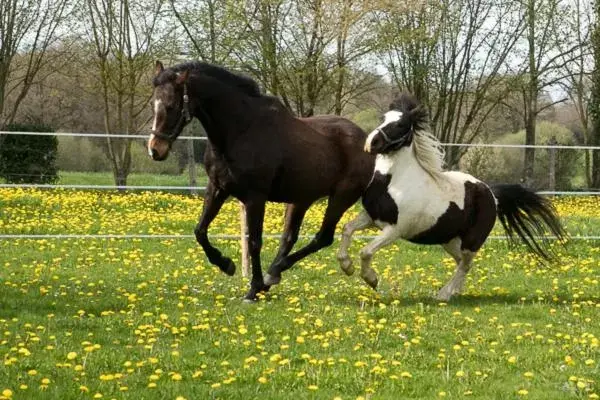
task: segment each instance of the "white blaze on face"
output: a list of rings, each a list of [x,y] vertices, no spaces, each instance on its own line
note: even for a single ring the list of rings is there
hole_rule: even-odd
[[[390,123],[399,121],[403,114],[402,112],[394,110],[390,110],[384,114],[384,119],[383,123],[373,130],[368,136],[365,143],[364,150],[369,153],[371,149],[371,144],[373,139],[379,132],[382,129]]]
[[[155,132],[157,128],[157,117],[159,110],[159,108],[162,103],[163,102],[159,99],[155,99],[154,102],[154,116],[152,128],[152,132]]]
[[[155,99],[154,102],[154,116],[152,128],[152,132],[148,141],[147,148],[149,156],[152,156],[152,152],[151,145],[152,142],[155,137],[154,132],[156,131],[157,127],[157,117],[160,105],[161,105],[162,101],[159,99]]]

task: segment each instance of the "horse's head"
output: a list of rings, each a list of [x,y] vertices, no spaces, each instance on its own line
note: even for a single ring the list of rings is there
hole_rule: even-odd
[[[412,95],[406,94],[402,94],[391,103],[389,111],[384,114],[383,122],[369,134],[366,140],[364,148],[366,152],[377,154],[393,153],[403,147],[411,145],[415,130],[420,130],[424,128],[427,122],[427,114],[425,108],[420,105]]]
[[[188,69],[177,73],[171,70],[165,70],[161,62],[157,60],[155,75],[153,82],[154,89],[152,102],[153,114],[153,119],[152,132],[148,141],[147,146],[149,155],[156,161],[161,161],[167,158],[172,144],[181,133],[183,129],[191,120],[189,100],[187,89],[187,82],[189,74]]]

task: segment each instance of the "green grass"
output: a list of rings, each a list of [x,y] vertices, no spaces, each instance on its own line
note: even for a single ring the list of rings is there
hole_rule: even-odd
[[[490,239],[476,259],[462,295],[445,304],[433,300],[434,293],[451,278],[453,263],[438,247],[415,246],[402,241],[378,252],[373,261],[383,287],[380,294],[368,289],[358,275],[347,277],[340,272],[335,256],[338,243],[306,259],[285,274],[283,282],[255,305],[241,303],[248,282],[238,274],[230,279],[211,266],[193,239],[161,240],[0,240],[0,352],[5,366],[0,369],[0,390],[11,389],[13,398],[69,399],[94,397],[128,399],[257,399],[335,399],[412,399],[457,398],[490,399],[588,399],[599,393],[600,248],[597,242],[574,241],[562,250],[559,263],[544,268],[519,249],[509,250],[504,242]],[[1,232],[75,232],[97,226],[101,232],[130,233],[190,233],[201,205],[196,198],[157,194],[121,195],[73,192],[63,193],[1,191],[0,224]],[[231,233],[237,226],[237,205],[231,202],[216,221],[211,233]],[[239,263],[239,242],[213,239],[214,244]],[[280,230],[281,207],[269,208],[265,229],[270,233]],[[600,226],[599,217],[574,215],[569,227]],[[276,252],[277,239],[265,239],[262,258],[265,269]],[[304,233],[313,233],[322,209],[309,214]],[[353,260],[365,242],[356,240],[351,249]],[[561,205],[575,214],[588,207]]]
[[[189,186],[189,176],[187,171],[180,175],[165,175],[153,174],[133,173],[129,175],[127,184],[131,186]],[[76,172],[60,171],[58,184],[72,185],[70,184],[99,185],[115,185],[112,173],[106,172],[98,172],[94,173],[88,172]],[[203,186],[206,184],[206,177],[203,169],[199,169],[198,173],[197,186]]]
[[[187,168],[182,175],[168,175],[144,173],[131,173],[128,177],[127,184],[131,186],[189,186],[189,176]],[[64,185],[115,185],[115,181],[111,172],[84,172],[60,171],[57,184]],[[207,180],[203,167],[199,164],[198,169],[197,186],[206,186]],[[0,183],[5,183],[4,179],[0,178]]]

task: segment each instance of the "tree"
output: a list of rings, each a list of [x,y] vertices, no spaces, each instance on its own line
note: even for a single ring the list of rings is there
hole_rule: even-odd
[[[595,21],[591,36],[591,42],[593,54],[594,66],[591,76],[592,85],[591,96],[589,107],[589,113],[592,123],[592,131],[590,144],[596,146],[600,146],[600,23],[600,2],[594,2],[594,11]],[[591,176],[592,186],[596,188],[600,186],[600,151],[596,150],[592,154],[592,167]]]
[[[484,122],[497,105],[501,102],[508,87],[501,83],[519,36],[523,29],[523,19],[514,1],[460,0],[427,0],[417,7],[413,5],[408,9],[402,4],[380,13],[378,20],[378,27],[380,34],[380,53],[388,70],[399,88],[410,91],[426,105],[430,113],[433,133],[443,142],[470,143],[480,135]],[[446,163],[450,168],[455,167],[467,148],[449,147],[446,152]]]
[[[521,0],[519,4],[525,16],[525,27],[522,46],[525,50],[525,61],[521,67],[520,73],[524,79],[524,84],[521,90],[523,100],[522,113],[526,133],[525,140],[525,145],[536,145],[536,122],[540,113],[558,103],[566,101],[566,97],[543,103],[539,102],[540,95],[559,83],[569,75],[566,66],[573,61],[581,44],[575,39],[565,23],[569,12],[566,1],[556,0]],[[530,184],[533,179],[535,148],[530,147],[525,149],[524,160],[523,180],[526,185]]]
[[[29,183],[44,184],[57,182],[58,178],[56,163],[58,144],[57,136],[8,135],[0,149],[0,176],[10,183]],[[5,128],[10,131],[39,132],[48,132],[52,131],[52,127],[40,125],[31,125],[11,124]]]
[[[47,63],[51,61],[47,59],[47,52],[60,38],[59,32],[69,13],[70,0],[0,0],[0,128],[13,122],[19,107],[27,95],[39,71]],[[10,107],[6,101],[11,96]]]
[[[591,77],[594,61],[591,39],[593,28],[595,27],[592,2],[585,0],[575,0],[570,4],[567,23],[572,36],[579,45],[571,54],[566,53],[565,58],[572,61],[564,63],[567,76],[560,84],[573,105],[578,118],[584,144],[590,145],[598,140],[592,136],[597,133],[590,126],[589,106],[592,86]],[[596,180],[596,185],[600,183],[600,176],[594,179],[593,174],[592,156],[593,152],[585,151],[585,174],[587,186],[591,188]],[[558,46],[564,47],[565,43],[561,41]]]
[[[117,134],[133,135],[139,132],[149,119],[148,103],[150,94],[149,85],[151,67],[161,49],[160,45],[164,43],[168,37],[169,30],[163,29],[159,22],[163,8],[163,0],[92,0],[87,2],[81,16],[86,22],[88,38],[91,44],[90,53],[92,57],[93,73],[97,78],[97,84],[103,102],[104,130],[108,136],[106,140],[108,158],[110,160],[116,185],[125,186],[131,167],[131,138],[118,139],[110,136]]]

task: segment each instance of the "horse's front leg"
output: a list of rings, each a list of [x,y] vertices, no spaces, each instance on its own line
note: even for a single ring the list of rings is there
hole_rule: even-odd
[[[208,239],[207,231],[209,226],[219,212],[224,203],[229,196],[229,194],[223,190],[218,188],[209,180],[206,190],[203,208],[199,222],[194,230],[197,242],[201,245],[208,259],[212,264],[217,266],[228,275],[233,275],[236,269],[235,265],[231,259],[222,255],[222,253],[212,245]]]
[[[266,198],[262,195],[250,195],[244,202],[246,209],[246,216],[248,229],[249,243],[249,251],[251,259],[252,269],[252,275],[250,289],[244,298],[245,301],[251,302],[256,300],[258,293],[270,289],[264,283],[262,272],[260,256],[262,245],[262,236]]]
[[[372,256],[380,249],[394,242],[399,236],[393,226],[389,225],[384,228],[380,234],[360,251],[361,263],[361,276],[366,283],[374,289],[376,289],[378,284],[378,278],[376,272],[371,267]]]
[[[352,261],[349,256],[348,252],[354,232],[367,228],[373,225],[373,222],[367,212],[363,210],[356,218],[349,222],[343,227],[341,240],[337,256],[341,269],[349,276],[354,273],[354,268],[352,265]]]

